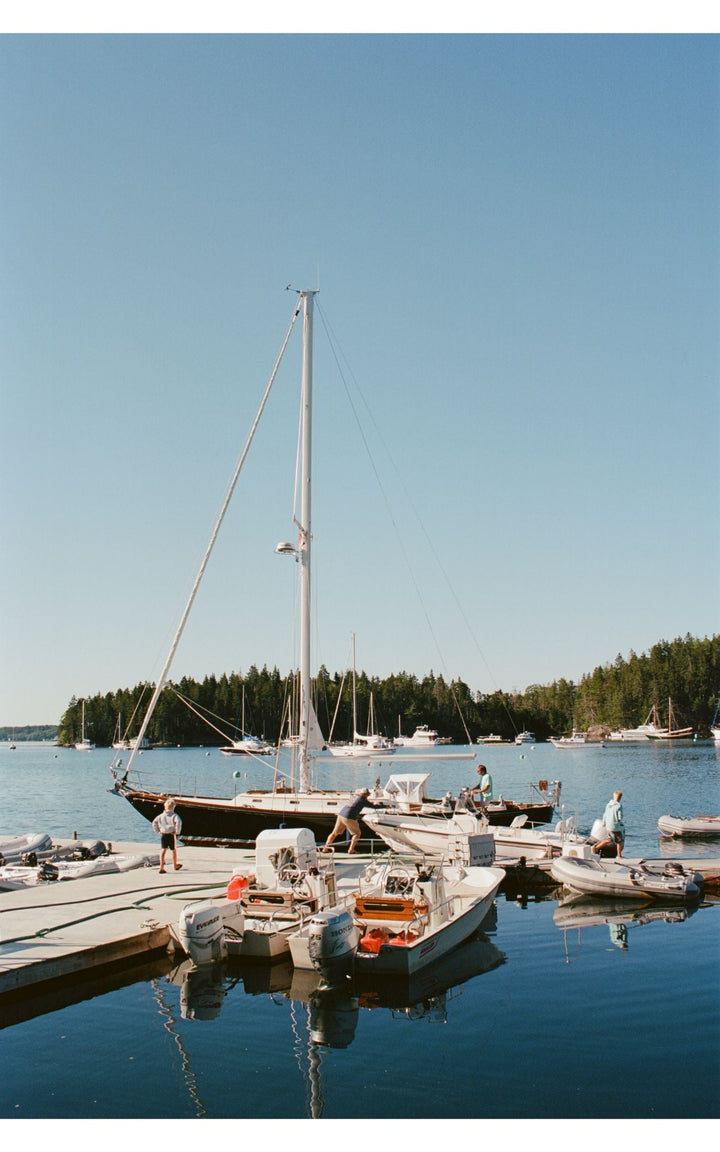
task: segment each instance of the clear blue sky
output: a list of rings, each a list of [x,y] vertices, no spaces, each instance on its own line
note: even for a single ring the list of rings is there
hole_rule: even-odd
[[[719,631],[719,42],[717,36],[350,35],[90,36],[16,35],[0,39],[2,162],[2,509],[0,724],[56,723],[71,697],[106,692],[157,676],[292,308],[285,285],[320,287],[317,316],[315,467],[315,661],[342,670],[356,632],[358,664],[372,674],[442,672],[484,692],[572,678],[666,638]],[[299,342],[295,338],[174,666],[175,677],[277,665],[285,673],[297,659],[292,564],[272,552],[291,530]],[[342,378],[326,337],[327,324],[344,358]]]

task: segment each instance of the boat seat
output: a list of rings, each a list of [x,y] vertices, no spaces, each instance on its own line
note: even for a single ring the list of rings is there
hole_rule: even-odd
[[[291,890],[246,890],[240,901],[242,905],[252,911],[286,908],[297,904],[301,904],[309,909],[315,910],[316,898],[299,896]]]
[[[412,898],[394,897],[357,897],[355,905],[355,915],[362,920],[392,920],[410,921],[415,919],[421,911],[427,911],[426,907],[422,909],[417,908]]]
[[[527,823],[528,817],[526,812],[515,817],[512,821],[510,825],[511,828],[521,828]]]

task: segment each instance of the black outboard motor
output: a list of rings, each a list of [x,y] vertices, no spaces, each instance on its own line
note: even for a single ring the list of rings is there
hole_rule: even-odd
[[[59,878],[59,870],[56,865],[48,861],[43,861],[38,869],[37,876],[38,881],[57,881]]]

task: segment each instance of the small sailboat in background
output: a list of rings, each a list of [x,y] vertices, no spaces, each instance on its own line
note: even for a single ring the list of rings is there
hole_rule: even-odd
[[[75,744],[75,749],[82,751],[90,751],[95,749],[95,744],[85,737],[85,703],[83,699],[82,703],[81,714],[81,740]]]
[[[241,725],[241,735],[239,739],[233,740],[231,744],[220,748],[221,753],[225,755],[271,755],[274,750],[273,746],[260,738],[245,733],[245,690],[243,685],[242,698]]]
[[[356,671],[355,650],[355,634],[352,638],[353,668],[352,673],[353,733],[353,742],[346,744],[336,744],[328,743],[328,750],[334,757],[347,758],[353,758],[382,757],[394,754],[395,750],[393,741],[376,733],[373,700],[372,692],[369,699],[368,730],[365,735],[358,733],[357,728]]]

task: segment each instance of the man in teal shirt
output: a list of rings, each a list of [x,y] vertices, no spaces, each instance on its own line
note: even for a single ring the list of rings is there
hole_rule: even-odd
[[[477,771],[480,779],[477,785],[471,789],[471,793],[475,798],[479,798],[482,804],[484,804],[493,799],[493,785],[492,778],[487,769],[484,765],[479,765]]]

